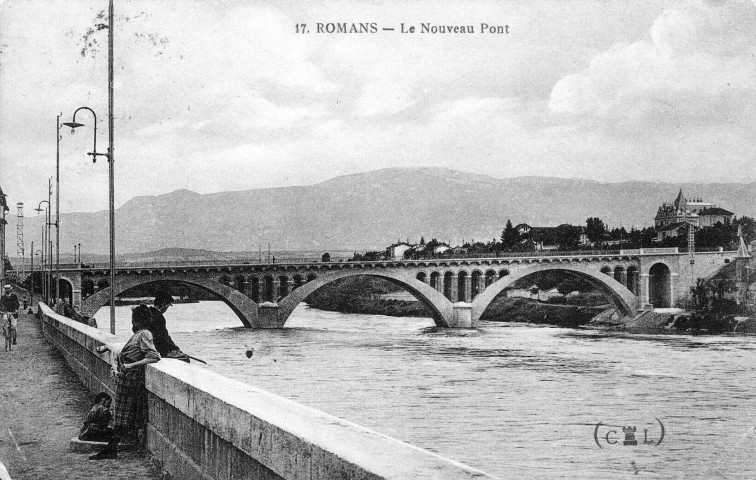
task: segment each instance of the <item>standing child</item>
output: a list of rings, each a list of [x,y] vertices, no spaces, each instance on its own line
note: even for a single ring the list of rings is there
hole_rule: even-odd
[[[6,313],[2,313],[2,331],[5,341],[5,352],[12,350],[12,343],[13,337],[11,324],[11,320],[12,316]]]

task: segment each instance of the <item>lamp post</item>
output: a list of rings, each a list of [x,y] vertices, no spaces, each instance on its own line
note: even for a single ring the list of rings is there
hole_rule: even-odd
[[[30,284],[31,298],[31,306],[33,306],[34,294],[34,257],[35,253],[34,248],[34,243],[35,242],[31,241],[31,247],[30,251],[31,265]]]
[[[40,268],[41,284],[41,290],[42,290],[41,294],[43,299],[44,299],[44,287],[43,270],[44,269]],[[43,264],[44,260],[44,253],[42,250],[38,250],[34,252],[34,255],[38,255],[40,256],[41,264]]]
[[[93,110],[87,107],[81,107],[74,112],[72,122],[63,124],[74,129],[84,125],[76,123],[75,118],[78,111],[84,109],[88,110],[94,115],[94,144],[92,152],[88,153],[95,163],[98,156],[105,156],[109,162],[109,209],[110,253],[110,317],[111,333],[115,335],[115,305],[114,301],[115,275],[115,232],[114,209],[114,123],[113,100],[113,78],[114,74],[113,61],[113,53],[114,17],[113,0],[109,0],[108,22],[108,113],[109,147],[107,153],[97,153],[96,148],[96,116]]]
[[[56,257],[55,290],[54,289],[56,300],[59,296],[60,268],[60,238],[59,234],[60,216],[60,166],[60,142],[61,138],[60,131],[60,118],[63,114],[61,113],[56,116],[56,219],[55,223],[56,231],[56,238],[55,242],[56,246]]]
[[[88,111],[94,116],[93,128],[94,138],[92,151],[86,154],[92,156],[93,163],[96,163],[97,157],[102,156],[106,157],[109,162],[109,202],[110,252],[110,313],[111,333],[115,334],[115,308],[114,297],[115,275],[115,237],[114,214],[114,174],[112,148],[108,148],[108,153],[97,152],[96,146],[97,134],[97,118],[96,113],[90,108],[85,106],[77,108],[73,115],[72,121],[63,123],[63,125],[71,127],[72,130],[85,125],[76,121],[76,115],[79,111],[84,110]],[[112,114],[111,114],[110,122],[112,126]],[[79,254],[81,257],[81,252],[79,249]]]
[[[47,276],[46,267],[44,262],[45,252],[48,252],[47,257],[49,262],[50,257],[48,248],[49,238],[50,216],[50,200],[41,200],[35,210],[36,212],[45,212],[45,223],[42,234],[43,242],[43,259],[42,263],[43,287],[43,297],[45,302],[49,303],[49,286]],[[43,210],[41,206],[44,202],[48,206]]]

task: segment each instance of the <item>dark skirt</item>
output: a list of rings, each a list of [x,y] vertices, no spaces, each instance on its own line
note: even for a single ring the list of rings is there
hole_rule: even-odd
[[[147,399],[147,394],[145,384],[145,376],[144,367],[136,368],[120,375],[116,381],[116,395],[114,409],[114,418],[113,423],[115,427],[134,428],[141,428],[146,425]]]

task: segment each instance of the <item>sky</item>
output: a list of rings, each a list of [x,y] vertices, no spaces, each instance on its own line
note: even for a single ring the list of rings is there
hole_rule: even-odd
[[[181,188],[203,193],[312,184],[338,176],[392,167],[441,167],[504,178],[531,175],[582,178],[605,182],[633,180],[675,182],[754,182],[756,173],[756,0],[710,1],[552,1],[446,0],[411,2],[324,0],[311,2],[115,0],[114,57],[115,188],[116,207],[139,195],[161,195]],[[11,205],[23,200],[27,217],[46,195],[49,177],[55,182],[56,116],[67,122],[78,107],[89,106],[97,113],[98,151],[107,149],[107,29],[98,29],[107,1],[6,0],[0,3],[0,184]],[[72,134],[66,126],[60,130],[61,212],[106,210],[108,203],[108,168],[106,160],[90,161],[93,117],[80,111],[76,120],[86,125]],[[327,33],[329,23],[374,23],[375,33]],[[421,32],[421,24],[472,26],[473,34]],[[508,33],[481,33],[481,23],[505,27]],[[306,33],[297,33],[297,24],[306,24]]]

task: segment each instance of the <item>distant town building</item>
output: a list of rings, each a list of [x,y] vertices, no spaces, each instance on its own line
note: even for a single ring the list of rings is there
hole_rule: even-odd
[[[414,247],[414,245],[404,242],[399,242],[392,245],[387,248],[387,258],[397,260],[402,260],[406,251]]]
[[[667,238],[676,237],[687,232],[690,225],[696,228],[711,227],[718,223],[729,224],[734,220],[734,214],[709,202],[705,202],[699,197],[685,198],[681,188],[677,197],[672,203],[664,203],[658,209],[655,218],[655,227],[657,231],[656,241],[662,241]]]
[[[689,223],[697,227],[703,227],[716,225],[718,223],[727,224],[732,222],[734,214],[712,203],[705,202],[700,198],[685,198],[681,189],[680,190],[678,196],[672,203],[664,203],[658,209],[655,218],[655,228],[658,230],[664,227],[684,223]]]

